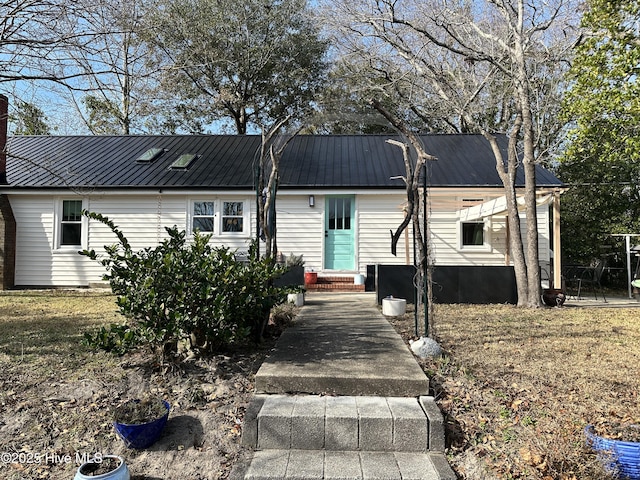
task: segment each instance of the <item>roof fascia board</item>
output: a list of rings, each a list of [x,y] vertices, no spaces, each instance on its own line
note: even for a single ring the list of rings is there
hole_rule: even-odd
[[[23,188],[8,188],[0,189],[0,194],[17,195],[57,195],[74,194],[90,196],[103,195],[129,196],[133,195],[140,196],[153,194],[174,195],[187,195],[191,196],[198,195],[255,195],[254,189],[185,189],[163,188],[80,188],[76,189],[68,188],[47,188],[25,187]],[[397,189],[379,189],[372,188],[364,189],[279,189],[277,194],[283,196],[306,195],[312,194],[319,195],[343,195],[347,194],[354,195],[372,194],[377,195],[396,195],[405,191],[405,187]]]
[[[97,195],[140,196],[154,194],[190,196],[199,195],[255,195],[254,189],[219,189],[213,188],[209,189],[195,188],[188,189],[182,188],[143,188],[139,187],[125,188],[98,188],[80,187],[76,189],[70,188],[50,187],[46,188],[36,187],[4,187],[0,189],[0,194],[13,195],[71,195],[75,194],[89,196]],[[364,188],[350,189],[346,188],[336,189],[310,188],[278,188],[278,195],[284,196],[305,195],[313,194],[318,195],[396,195],[405,191],[406,187],[402,186],[397,188]],[[504,187],[496,186],[466,186],[444,187],[428,186],[428,195],[472,195],[477,191],[479,195],[491,192],[502,194]],[[554,187],[540,187],[536,189],[537,194],[558,192],[563,193],[568,189],[556,186]],[[523,191],[519,187],[517,191]]]
[[[17,189],[0,189],[0,194],[13,195],[46,196],[56,195],[105,196],[105,195],[124,196],[146,196],[151,195],[184,196],[205,195],[232,196],[241,195],[245,197],[254,195],[253,190],[203,189],[174,189],[152,188],[111,189],[97,188],[93,189],[85,188],[72,189],[66,188],[19,188]]]

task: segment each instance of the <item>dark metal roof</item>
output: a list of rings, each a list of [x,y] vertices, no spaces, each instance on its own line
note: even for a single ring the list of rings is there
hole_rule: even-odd
[[[253,189],[253,165],[261,143],[261,136],[195,135],[191,136],[24,136],[10,137],[7,146],[7,179],[10,187],[54,188],[59,187],[245,189]],[[290,142],[281,160],[280,188],[404,188],[404,182],[389,178],[405,174],[401,150],[387,143],[388,135],[299,135]],[[435,187],[456,186],[501,186],[495,167],[495,159],[488,143],[481,135],[425,135],[421,138],[428,153],[439,159],[429,163],[430,185]],[[200,155],[186,170],[171,169],[170,165],[184,152]],[[539,186],[561,186],[561,182],[547,170],[538,167],[537,180]],[[151,163],[136,162],[137,158],[151,148],[164,148],[166,152]],[[517,183],[524,184],[521,172]],[[506,147],[506,138],[501,138],[501,144]]]

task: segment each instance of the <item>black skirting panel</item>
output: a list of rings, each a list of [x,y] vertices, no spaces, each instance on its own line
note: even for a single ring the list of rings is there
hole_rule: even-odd
[[[434,302],[444,304],[456,303],[479,304],[517,304],[517,292],[513,267],[501,266],[438,266],[433,268],[433,294]],[[390,295],[399,298],[405,298],[408,303],[415,303],[414,283],[415,267],[398,265],[375,265],[373,271],[377,271],[377,297],[378,303]],[[368,280],[370,270],[368,266]]]

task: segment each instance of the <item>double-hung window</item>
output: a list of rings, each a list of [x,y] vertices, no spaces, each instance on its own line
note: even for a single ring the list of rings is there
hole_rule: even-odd
[[[211,201],[194,201],[193,204],[192,227],[192,232],[199,231],[203,233],[213,233],[215,224],[215,202]]]
[[[245,232],[244,217],[245,210],[244,207],[244,202],[240,201],[222,201],[222,227],[221,229],[222,233],[241,233]]]
[[[190,201],[190,211],[188,223],[188,227],[191,233],[199,232],[219,236],[239,236],[243,237],[249,235],[250,226],[248,200],[235,200],[215,197],[211,199],[199,199],[195,198]]]
[[[72,199],[74,200],[62,200],[60,222],[60,230],[59,245],[62,247],[78,247],[82,245],[82,231],[83,225],[82,214],[83,204],[82,200]]]

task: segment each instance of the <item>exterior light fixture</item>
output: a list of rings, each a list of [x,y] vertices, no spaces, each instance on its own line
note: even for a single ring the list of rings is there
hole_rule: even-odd
[[[314,207],[315,205],[315,199],[314,195],[309,195],[308,199],[309,205],[309,207]]]

